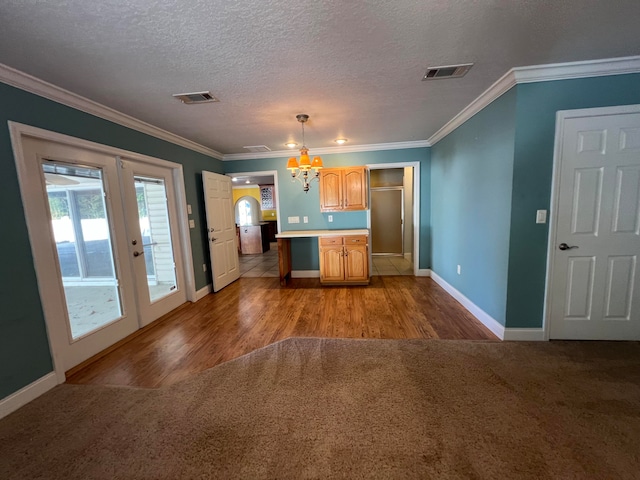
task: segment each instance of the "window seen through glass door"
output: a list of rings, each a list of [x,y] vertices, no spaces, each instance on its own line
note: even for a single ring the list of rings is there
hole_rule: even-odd
[[[43,166],[57,256],[61,273],[71,333],[74,340],[90,333],[121,318],[122,314],[122,303],[114,266],[113,249],[105,200],[102,172],[99,168],[83,167],[47,162]]]
[[[141,231],[150,300],[154,302],[170,294],[177,289],[176,274],[171,237],[166,189],[164,180],[147,177],[135,176],[136,193],[140,230]]]

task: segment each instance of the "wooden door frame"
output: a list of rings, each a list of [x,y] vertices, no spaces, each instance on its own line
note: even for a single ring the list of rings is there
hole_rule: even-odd
[[[137,153],[18,123],[9,121],[9,129],[25,218],[31,246],[34,266],[38,280],[39,293],[42,305],[48,342],[57,383],[63,383],[66,379],[63,364],[59,357],[58,347],[63,340],[56,328],[55,318],[61,314],[58,310],[50,307],[46,299],[49,294],[57,291],[57,285],[53,288],[41,279],[47,278],[41,274],[47,267],[38,259],[44,257],[50,258],[54,254],[51,248],[43,249],[35,245],[33,240],[42,226],[38,215],[44,196],[37,178],[38,187],[29,176],[23,148],[23,138],[29,137],[80,149],[90,150],[116,158],[121,157],[143,163],[160,166],[171,169],[177,204],[179,234],[181,241],[180,248],[176,252],[182,256],[184,267],[184,283],[188,301],[196,302],[195,280],[189,231],[186,197],[182,165]]]
[[[419,242],[420,229],[420,162],[416,161],[412,162],[380,163],[367,165],[368,170],[379,169],[385,169],[413,167],[413,207],[412,211],[413,231],[413,245],[412,254],[413,272],[414,276],[429,276],[429,270],[419,268],[420,258],[420,240]],[[370,209],[367,209],[367,227],[371,232],[371,214]],[[372,247],[369,250],[369,271],[371,276],[372,268]],[[369,198],[369,205],[371,205],[371,199]]]
[[[556,126],[554,148],[549,224],[549,231],[547,247],[547,262],[543,317],[543,339],[547,342],[550,338],[552,293],[552,283],[555,260],[557,253],[555,246],[557,242],[557,215],[560,190],[560,175],[562,163],[562,151],[565,129],[565,122],[571,119],[579,118],[609,116],[624,114],[640,113],[640,105],[622,105],[620,106],[600,107],[583,109],[567,110],[561,110],[556,113]]]

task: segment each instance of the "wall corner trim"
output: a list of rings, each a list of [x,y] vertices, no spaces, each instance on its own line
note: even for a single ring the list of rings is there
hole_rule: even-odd
[[[435,133],[427,141],[430,145],[434,145],[517,84],[603,76],[628,74],[640,72],[640,56],[625,57],[551,64],[512,68]]]
[[[500,339],[503,340],[505,335],[505,327],[475,304],[441,277],[432,271],[431,274],[431,278],[461,304],[475,317]]]
[[[196,291],[196,293],[195,302],[196,302],[200,300],[209,294],[213,292],[213,284],[209,284],[204,287]]]
[[[224,157],[221,153],[180,136],[96,102],[35,77],[0,63],[0,82],[23,90],[67,106],[163,140],[220,160]]]
[[[14,393],[0,400],[0,420],[53,388],[58,384],[56,374],[55,372],[51,372]]]
[[[318,270],[293,270],[291,273],[291,278],[320,278],[320,271]]]

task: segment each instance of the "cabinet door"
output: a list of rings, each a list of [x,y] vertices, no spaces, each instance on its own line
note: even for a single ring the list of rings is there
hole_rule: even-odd
[[[345,278],[343,249],[342,245],[338,245],[334,246],[320,246],[320,278],[321,282],[337,282],[344,281]]]
[[[321,211],[332,211],[341,210],[343,201],[342,178],[342,169],[329,169],[320,170],[320,183],[319,187],[320,199],[320,207]]]
[[[368,249],[366,245],[347,245],[345,248],[345,281],[369,281],[368,264]]]
[[[367,169],[364,167],[350,167],[344,169],[343,176],[343,183],[344,197],[343,210],[363,210],[367,208],[367,184],[368,186]]]

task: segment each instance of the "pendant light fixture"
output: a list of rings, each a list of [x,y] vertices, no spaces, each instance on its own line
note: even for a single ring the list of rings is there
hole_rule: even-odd
[[[305,147],[304,124],[308,121],[309,116],[305,114],[300,114],[296,116],[297,121],[301,123],[303,145],[300,151],[300,162],[294,157],[289,158],[287,165],[287,169],[292,173],[292,179],[298,179],[303,186],[303,190],[305,193],[309,191],[310,182],[314,179],[318,179],[319,175],[319,170],[323,168],[322,159],[316,155],[311,162],[306,145]],[[315,175],[310,177],[309,173],[312,168],[315,170]]]

